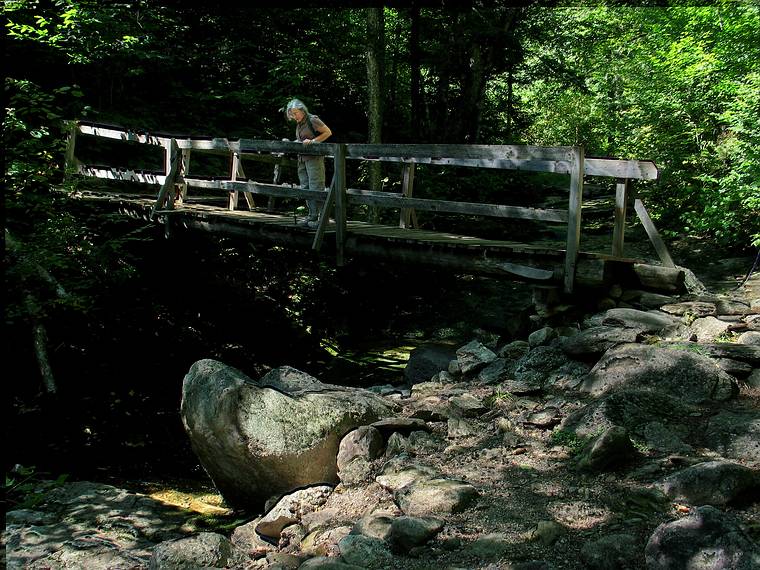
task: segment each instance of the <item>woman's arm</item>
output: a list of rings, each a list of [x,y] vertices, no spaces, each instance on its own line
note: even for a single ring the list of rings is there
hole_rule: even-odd
[[[329,127],[320,120],[321,125],[318,128],[315,124],[314,129],[317,136],[313,139],[307,139],[303,141],[303,144],[309,144],[313,142],[322,142],[329,138],[333,134]]]

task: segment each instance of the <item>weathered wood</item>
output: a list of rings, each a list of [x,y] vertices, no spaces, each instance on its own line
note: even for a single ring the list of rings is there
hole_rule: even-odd
[[[381,145],[353,144],[347,146],[347,159],[386,160],[413,163],[424,163],[569,173],[572,156],[571,147],[542,147],[522,145],[417,145],[387,144]],[[244,139],[233,141],[223,138],[202,139],[179,135],[165,136],[137,133],[116,127],[80,122],[77,127],[80,133],[101,137],[164,146],[174,137],[180,149],[190,149],[221,153],[236,152],[248,154],[277,152],[331,156],[332,150],[331,145],[311,145],[305,149],[301,143]],[[658,178],[658,169],[652,161],[627,160],[600,158],[586,158],[583,171],[586,175],[651,180]],[[262,154],[260,160],[272,160]]]
[[[64,170],[66,173],[77,172],[79,171],[80,162],[75,155],[75,151],[77,135],[79,131],[76,125],[72,125],[69,130],[67,140],[67,145],[66,149]]]
[[[318,251],[321,249],[324,234],[329,223],[330,215],[335,203],[336,187],[336,177],[334,176],[327,193],[327,197],[323,205],[319,219],[319,223],[316,230],[312,247],[313,250]]]
[[[127,141],[133,141],[141,143],[165,147],[171,138],[153,136],[155,135],[135,133],[131,131],[120,129],[113,127],[100,126],[79,122],[78,129],[80,133],[99,137]]]
[[[180,153],[180,161],[179,170],[175,184],[178,189],[177,204],[183,204],[187,198],[187,185],[184,181],[185,176],[189,174],[190,168],[191,149],[182,149]]]
[[[334,151],[334,145],[330,143],[316,143],[305,145],[299,142],[258,140],[248,139],[241,139],[236,143],[230,143],[237,146],[237,151],[242,153],[261,152],[272,153],[272,152],[322,156],[332,156]]]
[[[626,208],[629,179],[657,179],[657,167],[650,161],[585,158],[582,147],[535,147],[524,145],[358,145],[322,144],[305,146],[296,142],[216,138],[201,138],[159,133],[136,133],[110,125],[79,123],[67,152],[67,164],[76,159],[74,152],[76,133],[163,146],[166,150],[166,166],[163,174],[77,164],[78,173],[104,178],[160,184],[158,196],[151,210],[151,218],[160,211],[167,221],[175,203],[184,203],[188,187],[228,192],[228,214],[244,213],[235,210],[239,192],[243,191],[250,210],[254,206],[252,194],[268,195],[272,207],[274,198],[313,199],[323,203],[323,221],[318,229],[318,241],[328,233],[329,210],[335,208],[336,259],[339,266],[344,263],[344,245],[349,234],[346,213],[349,204],[363,204],[400,209],[398,231],[415,232],[409,226],[417,227],[416,210],[535,220],[546,222],[568,223],[563,264],[560,260],[561,244],[556,251],[548,247],[512,246],[461,236],[457,238],[434,232],[392,235],[387,228],[374,230],[391,258],[397,248],[443,247],[472,252],[482,248],[488,271],[537,282],[552,274],[552,279],[561,281],[566,292],[572,292],[575,282],[604,282],[607,262],[601,255],[591,264],[580,255],[580,234],[584,175],[613,176],[618,179],[615,199],[612,259],[630,266],[633,260],[623,260]],[[514,169],[570,174],[570,192],[567,210],[412,198],[415,164],[424,164]],[[403,164],[402,192],[398,194],[346,189],[345,163],[346,159],[399,162]],[[293,158],[300,154],[334,157],[335,162],[334,193],[315,192],[278,184],[282,165],[294,162]],[[187,163],[191,150],[233,157],[229,180],[190,178]],[[243,180],[242,157],[276,164],[272,185]],[[635,199],[634,206],[663,264],[672,268],[673,262],[640,200]],[[487,259],[485,252],[511,250],[538,259],[552,259],[552,268],[535,267],[518,259]],[[652,288],[672,287],[666,276],[653,276],[653,270],[641,269],[635,273]],[[290,228],[300,236],[305,229]],[[473,260],[463,264],[475,268]],[[177,160],[178,148],[183,158]]]
[[[461,251],[439,247],[421,249],[411,244],[398,244],[390,249],[380,242],[372,240],[362,240],[358,234],[350,233],[347,238],[346,245],[346,252],[355,256],[364,256],[406,263],[417,266],[431,266],[464,272],[498,276],[518,277],[529,282],[546,282],[552,280],[558,280],[561,273],[561,266],[554,269],[541,268],[503,260],[478,256],[465,256]]]
[[[261,163],[270,164],[274,167],[279,165],[288,167],[297,168],[297,158],[290,158],[281,153],[264,154],[258,153],[246,153],[240,152],[241,159],[245,159],[247,161],[252,161]]]
[[[640,199],[637,196],[634,201],[634,208],[661,262],[668,267],[676,267],[672,259],[666,246],[660,236],[645,207]]]
[[[174,183],[179,170],[179,149],[175,141],[172,139],[167,149],[168,161],[167,173],[164,182],[159,190],[157,198],[151,214],[151,219],[154,219],[156,211],[165,207],[172,210],[174,199]]]
[[[305,189],[292,185],[277,185],[264,183],[245,181],[211,180],[188,178],[184,180],[190,187],[226,191],[237,190],[241,192],[249,192],[253,194],[266,195],[281,198],[287,198],[316,200],[320,202],[324,201],[325,197],[325,191],[314,191]]]
[[[384,158],[427,159],[470,159],[501,160],[508,161],[517,160],[562,161],[568,162],[572,160],[572,147],[544,147],[521,145],[472,145],[450,144],[348,144],[347,149],[347,158],[377,159]]]
[[[380,206],[391,208],[414,208],[419,210],[474,215],[528,219],[564,223],[568,219],[566,211],[558,210],[549,210],[492,204],[486,204],[415,198],[408,198],[398,193],[374,192],[368,190],[348,189],[347,194],[350,203]]]
[[[363,222],[353,221],[347,224],[349,233],[364,236],[370,239],[378,239],[389,244],[393,248],[398,243],[421,244],[425,245],[438,244],[476,252],[481,256],[487,255],[491,251],[502,253],[506,251],[524,256],[543,257],[550,258],[560,263],[564,258],[563,252],[544,246],[539,246],[512,241],[494,240],[435,231],[397,228],[399,226],[390,226],[371,224]]]
[[[166,178],[166,173],[140,171],[83,164],[79,164],[77,168],[77,173],[85,176],[92,177],[115,180],[132,181],[147,184],[163,184]]]
[[[346,156],[347,150],[345,144],[333,144],[334,150],[334,171],[335,193],[335,214],[336,236],[336,263],[339,267],[344,265],[344,253],[346,236],[347,208],[348,203],[346,195]]]
[[[232,153],[231,177],[231,181],[236,182],[239,177],[245,177],[245,173],[242,165],[242,161],[239,153]],[[229,199],[228,210],[234,210],[237,208],[240,190],[234,189],[229,192]],[[249,210],[253,210],[255,206],[253,199],[250,192],[244,192],[244,196]]]
[[[442,267],[473,274],[499,275],[531,282],[553,283],[560,287],[564,281],[564,257],[561,250],[516,242],[498,241],[446,233],[369,224],[365,222],[352,221],[347,223],[345,255],[374,257]],[[288,247],[309,249],[313,247],[314,233],[296,225],[295,221],[289,215],[240,210],[231,212],[222,207],[203,204],[187,204],[181,209],[156,212],[166,218],[174,218],[176,227],[196,228],[220,233],[246,236],[251,239]],[[634,260],[613,257],[608,254],[580,252],[576,263],[575,285],[596,287],[610,283],[611,279],[630,278],[637,287],[668,292],[678,291],[680,270],[658,266],[637,265],[638,273],[633,270]],[[118,208],[122,213],[147,220],[153,201],[145,198],[107,196],[103,201]],[[552,271],[553,277],[547,280],[532,279],[530,274],[520,275],[504,262],[518,267],[527,266],[546,271]],[[324,240],[320,251],[332,251],[332,240]],[[325,236],[335,232],[333,225],[325,226]],[[83,199],[104,199],[98,195]],[[545,276],[539,272],[532,277]]]
[[[280,156],[274,166],[272,183],[275,185],[279,185],[280,184],[282,169],[282,162],[283,158]],[[267,208],[270,210],[274,210],[276,205],[276,201],[275,197],[271,196],[268,199]]]
[[[232,153],[231,158],[232,162],[230,167],[231,173],[230,178],[232,182],[236,182],[238,173],[240,169],[240,157],[238,153]],[[228,210],[233,211],[237,208],[239,194],[239,190],[230,190],[228,196]]]
[[[190,218],[182,220],[182,227],[195,230],[199,230],[220,235],[235,235],[256,241],[264,242],[301,250],[309,250],[313,242],[313,235],[311,231],[307,231],[303,228],[298,228],[291,222],[290,226],[256,225],[248,225],[236,223],[240,220],[231,220],[219,219],[213,216],[206,218]]]
[[[517,159],[509,160],[452,158],[434,157],[418,157],[384,156],[377,157],[371,156],[358,156],[350,158],[366,161],[376,161],[402,163],[425,164],[444,166],[457,166],[526,171],[547,172],[565,174],[569,172],[569,161],[555,161],[528,159],[524,160]]]
[[[655,163],[651,161],[625,160],[604,158],[586,158],[584,164],[584,171],[586,175],[593,176],[601,176],[632,179],[653,180],[657,179],[659,173]]]
[[[604,259],[584,257],[579,257],[576,263],[575,272],[575,284],[591,287],[597,287],[606,284],[608,280],[607,267],[607,263]]]
[[[402,167],[402,195],[407,198],[411,198],[413,193],[413,189],[415,169],[415,163],[405,163]],[[412,208],[402,208],[400,212],[400,217],[399,226],[402,228],[406,228],[411,226],[415,227],[419,227],[416,218],[416,211]]]
[[[658,291],[675,292],[684,292],[685,272],[679,268],[635,263],[633,266],[633,270],[639,282],[640,286],[646,289],[653,289]]]
[[[575,147],[573,151],[574,157],[572,164],[571,173],[568,212],[566,256],[564,270],[564,288],[566,293],[572,293],[575,277],[575,271],[580,241],[581,218],[583,189],[584,155],[584,147]]]
[[[626,218],[626,214],[628,199],[628,178],[618,178],[616,186],[616,191],[614,213],[613,242],[612,245],[612,256],[623,257],[624,253],[624,242]]]

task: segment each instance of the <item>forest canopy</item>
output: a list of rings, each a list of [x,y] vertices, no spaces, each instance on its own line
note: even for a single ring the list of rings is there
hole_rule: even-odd
[[[191,3],[10,0],[3,3],[6,20],[6,110],[4,121],[8,223],[18,231],[30,221],[14,216],[60,178],[65,120],[80,119],[114,123],[137,129],[214,136],[278,139],[290,131],[278,110],[289,97],[299,97],[328,117],[338,142],[367,142],[371,111],[380,113],[382,142],[440,142],[494,144],[584,145],[586,155],[653,160],[661,170],[661,180],[649,188],[648,206],[667,235],[709,236],[730,248],[747,249],[760,243],[760,47],[760,7],[726,0],[703,6],[632,7],[601,3],[567,7],[540,3],[514,8],[477,2],[455,4],[455,8],[425,4],[380,8],[303,7],[278,9]],[[374,93],[368,86],[366,58],[379,55],[380,82]],[[368,34],[369,15],[373,10],[380,19],[379,38]]]

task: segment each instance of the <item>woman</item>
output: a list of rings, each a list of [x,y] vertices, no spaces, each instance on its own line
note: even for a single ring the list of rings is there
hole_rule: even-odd
[[[305,145],[322,142],[332,135],[330,128],[317,116],[309,113],[307,108],[299,99],[293,99],[287,104],[285,112],[287,119],[296,121],[296,141],[300,141]],[[306,155],[298,155],[298,175],[301,189],[325,191],[325,163],[324,156]],[[300,223],[312,228],[317,227],[319,218],[319,208],[316,200],[307,200],[308,216]]]

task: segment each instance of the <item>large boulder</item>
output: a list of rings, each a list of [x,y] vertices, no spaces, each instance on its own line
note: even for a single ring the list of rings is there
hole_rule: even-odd
[[[245,552],[237,547],[228,539],[222,535],[210,532],[202,532],[198,535],[161,543],[154,549],[148,566],[149,570],[180,570],[190,568],[218,568],[250,562]]]
[[[609,350],[604,355],[594,367],[580,386],[580,390],[595,396],[599,396],[610,391],[628,388],[645,388],[672,395],[685,403],[700,404],[709,401],[724,401],[738,393],[738,386],[734,378],[719,368],[711,358],[690,351],[661,348],[636,344],[625,344]]]
[[[723,460],[717,460],[697,464],[672,474],[667,477],[658,485],[665,494],[676,501],[686,501],[693,505],[710,505],[720,507],[746,499],[750,501],[757,496],[760,486],[760,472],[754,470],[740,464]]]
[[[735,411],[724,410],[711,417],[705,429],[704,436],[706,446],[718,452],[724,457],[737,460],[752,465],[760,467],[760,411],[749,409],[751,410]]]
[[[683,423],[684,419],[695,413],[699,413],[697,407],[682,401],[668,394],[653,390],[643,389],[627,389],[609,393],[581,408],[572,412],[561,421],[560,430],[572,432],[580,437],[592,437],[615,426],[621,426],[627,429],[629,433],[640,439],[647,439],[647,433],[654,421],[673,433],[686,436],[689,431]]]
[[[663,312],[655,310],[647,311],[642,311],[630,308],[613,308],[605,312],[601,322],[602,325],[637,329],[643,332],[654,333],[658,333],[668,328],[678,324],[678,320]]]
[[[596,326],[583,330],[578,334],[571,337],[566,337],[561,344],[562,348],[568,355],[581,358],[586,357],[594,357],[599,356],[609,349],[617,345],[625,343],[632,343],[636,341],[638,334],[638,330],[630,328],[606,326]]]
[[[450,361],[456,357],[453,347],[440,344],[426,344],[416,348],[410,353],[410,357],[404,369],[404,378],[408,385],[412,385],[428,381],[439,372],[448,369]]]
[[[371,423],[392,413],[388,403],[380,397],[366,390],[324,384],[307,374],[289,367],[275,369],[256,382],[238,370],[215,360],[205,359],[193,364],[183,382],[181,409],[182,420],[196,455],[227,503],[235,507],[262,509],[266,500],[309,485],[338,483],[336,457],[340,440],[346,433],[359,426]]]
[[[650,537],[645,549],[646,569],[651,570],[750,570],[760,567],[760,548],[746,533],[732,516],[724,513],[711,506],[703,506],[695,509],[687,517],[671,522],[661,524]]]

